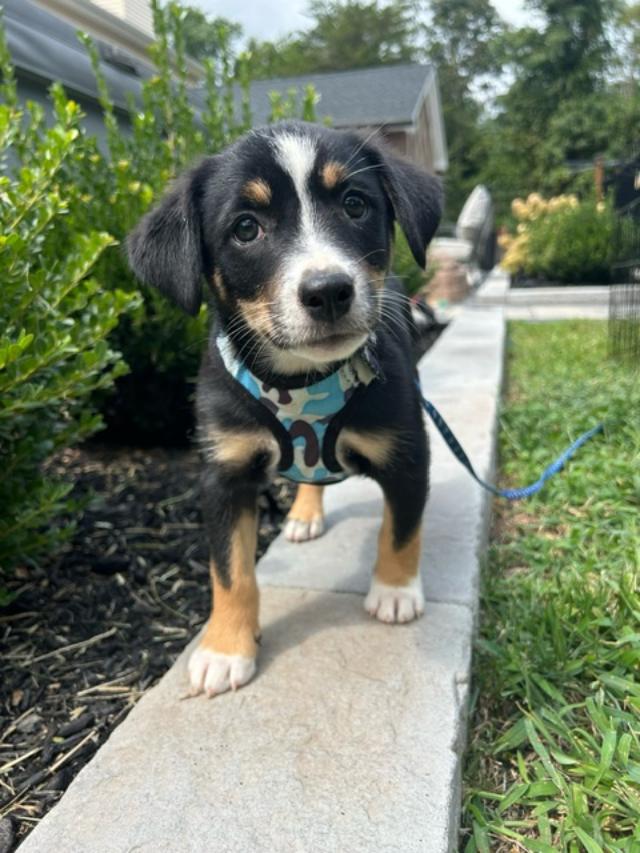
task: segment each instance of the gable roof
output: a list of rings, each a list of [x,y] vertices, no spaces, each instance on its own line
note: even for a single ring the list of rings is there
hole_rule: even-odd
[[[316,108],[318,119],[330,118],[334,127],[363,127],[383,124],[397,126],[412,124],[422,99],[436,79],[435,71],[431,65],[401,64],[338,72],[310,74],[291,77],[254,81],[250,88],[251,109],[255,124],[266,124],[270,114],[269,92],[277,91],[286,94],[289,89],[297,88],[300,101],[305,86],[311,84],[321,96]]]

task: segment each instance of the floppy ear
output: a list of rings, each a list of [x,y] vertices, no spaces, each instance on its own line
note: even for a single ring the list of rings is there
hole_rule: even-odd
[[[205,262],[201,228],[200,201],[207,177],[212,174],[214,167],[214,158],[208,158],[177,181],[156,207],[145,215],[127,240],[128,259],[134,274],[144,283],[158,288],[181,308],[191,315],[197,315],[202,299],[202,278],[205,272]]]
[[[408,244],[417,263],[423,269],[426,264],[426,247],[436,230],[441,218],[443,201],[443,193],[441,181],[407,161],[398,157],[385,150],[376,147],[375,151],[381,166],[382,180],[397,220],[406,236]]]

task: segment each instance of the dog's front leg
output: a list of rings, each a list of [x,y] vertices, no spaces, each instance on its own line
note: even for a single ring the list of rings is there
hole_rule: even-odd
[[[205,521],[211,550],[212,608],[211,615],[199,645],[190,657],[189,668],[192,695],[203,691],[210,696],[244,685],[252,678],[256,669],[257,642],[259,637],[259,596],[255,575],[255,558],[257,534],[257,493],[253,490],[224,488],[220,482],[205,482]]]
[[[395,470],[399,472],[406,471],[411,472],[404,476],[387,471],[378,479],[383,488],[385,499],[383,521],[379,535],[377,559],[369,592],[365,599],[365,608],[370,614],[387,623],[408,622],[420,616],[424,610],[424,597],[420,572],[422,516],[426,500],[428,483],[426,465],[415,465],[415,460],[406,460],[405,466],[397,465]]]
[[[421,527],[420,522],[406,539],[399,542],[394,534],[394,510],[389,502],[385,501],[384,517],[379,536],[378,553],[374,574],[369,592],[365,600],[365,608],[370,614],[387,623],[402,622],[409,622],[421,615],[424,610],[424,598],[419,570]]]

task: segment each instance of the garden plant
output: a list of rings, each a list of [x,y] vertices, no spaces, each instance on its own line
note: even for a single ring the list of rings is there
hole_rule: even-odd
[[[612,249],[615,221],[611,205],[606,201],[581,200],[574,194],[556,196],[546,199],[537,193],[531,193],[526,200],[517,198],[512,202],[511,210],[516,222],[515,234],[505,234],[499,240],[505,252],[501,265],[516,278],[561,283],[609,283],[613,258]]]
[[[80,188],[63,177],[71,162],[83,160],[85,140],[79,126],[80,112],[76,104],[66,98],[60,86],[52,87],[53,123],[45,127],[43,111],[34,105],[19,106],[9,55],[0,30],[0,72],[2,76],[0,112],[0,452],[0,569],[7,569],[17,562],[49,552],[70,529],[69,523],[58,526],[52,520],[73,510],[67,495],[72,487],[47,476],[41,466],[55,451],[86,438],[102,425],[92,398],[99,390],[108,389],[127,368],[108,338],[120,318],[139,302],[135,293],[126,294],[116,286],[106,291],[93,276],[101,256],[115,241],[104,229],[88,227],[80,213],[83,203]]]

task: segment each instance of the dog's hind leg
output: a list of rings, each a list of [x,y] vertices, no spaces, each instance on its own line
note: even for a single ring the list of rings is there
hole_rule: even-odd
[[[323,486],[317,486],[309,484],[299,484],[294,502],[288,514],[285,526],[285,536],[289,541],[298,542],[304,542],[321,536],[324,532],[323,495]]]

